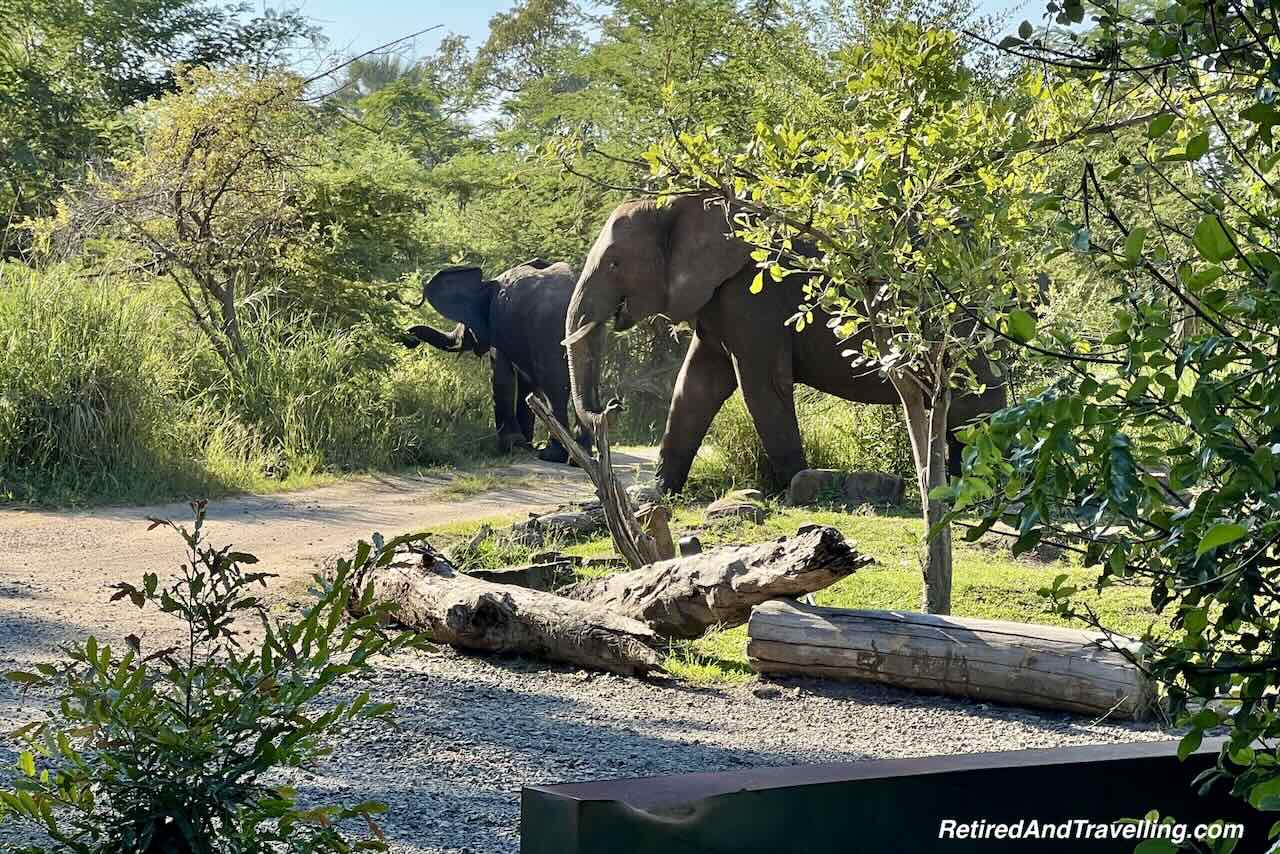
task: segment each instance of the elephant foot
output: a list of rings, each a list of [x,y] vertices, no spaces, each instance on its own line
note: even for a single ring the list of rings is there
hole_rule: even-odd
[[[565,449],[557,443],[548,444],[548,445],[537,452],[536,456],[540,460],[548,462],[562,464],[570,461],[569,453]]]
[[[499,437],[498,442],[498,449],[501,454],[508,455],[518,449],[525,450],[531,449],[531,443],[521,434],[505,434]]]

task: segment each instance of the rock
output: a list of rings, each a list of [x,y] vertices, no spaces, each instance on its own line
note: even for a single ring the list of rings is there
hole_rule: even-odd
[[[978,545],[997,551],[1011,552],[1013,544],[1018,540],[1017,529],[1003,522],[997,522],[977,540]],[[1064,549],[1050,543],[1041,542],[1030,550],[1017,556],[1017,560],[1028,560],[1044,563],[1054,563],[1064,556]]]
[[[903,478],[885,473],[861,471],[848,474],[844,480],[843,493],[845,500],[852,504],[868,503],[872,504],[901,505],[904,499],[907,483]]]
[[[605,529],[604,512],[598,502],[578,507],[563,507],[555,511],[539,515],[533,513],[527,521],[510,526],[510,535],[513,541],[518,544],[533,547],[542,546],[549,539],[575,539],[592,536]]]
[[[859,504],[900,505],[905,497],[906,482],[903,478],[889,474],[865,471],[847,472],[831,469],[807,469],[799,472],[793,477],[787,492],[787,503],[793,506],[804,506],[826,501],[855,505]]]
[[[653,481],[644,483],[636,482],[625,488],[626,494],[634,507],[660,503],[662,499],[662,493],[660,487]]]
[[[759,490],[736,490],[721,497],[707,507],[704,517],[707,522],[738,518],[747,519],[756,524],[762,523],[768,514]]]
[[[758,685],[752,689],[753,695],[760,699],[776,699],[782,697],[782,691],[779,687],[771,685]]]

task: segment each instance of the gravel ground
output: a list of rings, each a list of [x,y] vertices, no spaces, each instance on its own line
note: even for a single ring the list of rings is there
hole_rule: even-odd
[[[334,757],[312,772],[287,775],[306,797],[326,801],[386,800],[391,809],[383,822],[392,850],[401,854],[518,851],[519,789],[528,785],[777,765],[1033,748],[1162,738],[1154,726],[1093,722],[1084,718],[921,696],[891,689],[796,681],[705,689],[669,680],[644,681],[558,668],[519,659],[470,657],[445,650],[431,655],[406,654],[382,663],[348,687],[398,705],[399,730],[372,729],[336,747]],[[146,537],[146,515],[179,515],[178,508],[110,508],[71,514],[0,511],[0,672],[53,656],[57,642],[91,632],[116,645],[128,631],[142,631],[149,647],[163,639],[167,629],[123,604],[104,606],[109,582],[172,566],[178,556],[172,538]],[[242,499],[214,504],[215,539],[259,552],[268,568],[281,574],[270,595],[292,603],[310,572],[335,550],[374,529],[385,533],[559,501],[583,489],[580,479],[558,468],[538,490],[506,491],[445,503],[433,497],[439,483],[382,480],[347,484],[270,499]],[[38,699],[19,696],[7,682],[0,681],[0,733],[7,732],[38,714]],[[16,751],[0,736],[0,784],[14,766]],[[0,840],[15,841],[13,826],[2,826]]]
[[[373,798],[390,804],[384,825],[392,851],[406,854],[517,852],[519,791],[525,785],[807,763],[1049,747],[1161,738],[1155,726],[1093,722],[1086,718],[922,696],[886,688],[793,680],[705,689],[668,680],[647,681],[554,668],[519,659],[481,658],[444,651],[429,655],[405,654],[381,664],[357,685],[377,699],[397,703],[400,729],[371,728],[358,739],[337,746],[333,758],[313,772],[290,772],[289,779],[308,798],[353,802]],[[33,714],[32,704],[0,692],[0,727],[7,731]],[[15,755],[9,747],[0,747],[0,764],[12,768]]]

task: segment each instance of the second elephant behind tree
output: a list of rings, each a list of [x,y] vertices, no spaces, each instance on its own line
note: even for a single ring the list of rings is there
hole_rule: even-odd
[[[422,325],[411,327],[404,343],[412,348],[423,341],[448,352],[470,351],[480,355],[493,352],[493,403],[500,451],[507,452],[516,445],[532,443],[534,430],[533,416],[524,400],[528,393],[538,390],[546,396],[557,419],[569,426],[569,376],[563,340],[568,304],[578,276],[570,264],[533,259],[503,272],[495,280],[486,280],[479,266],[451,267],[437,272],[423,287],[423,298],[443,316],[459,324],[450,334]],[[567,462],[567,450],[553,436],[549,444],[537,454],[541,460]]]

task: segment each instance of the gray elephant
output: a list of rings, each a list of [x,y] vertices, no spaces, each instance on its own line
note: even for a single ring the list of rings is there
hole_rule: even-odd
[[[422,301],[428,302],[443,316],[459,324],[448,333],[424,325],[412,326],[403,339],[410,348],[424,342],[448,352],[471,352],[484,357],[492,350],[494,414],[500,452],[506,453],[518,445],[532,444],[534,432],[534,418],[524,398],[534,390],[545,394],[555,417],[568,427],[569,378],[566,356],[562,341],[568,304],[577,278],[570,264],[534,259],[503,272],[494,280],[485,280],[480,268],[472,266],[444,268],[424,284]],[[549,444],[537,453],[540,459],[562,463],[568,461],[568,451],[553,436]],[[584,432],[581,442],[590,443]]]
[[[601,411],[599,381],[608,320],[619,331],[646,317],[662,313],[674,322],[690,322],[695,333],[677,380],[660,449],[659,479],[665,492],[682,490],[693,460],[715,414],[739,386],[768,457],[776,486],[784,486],[806,465],[793,398],[793,384],[798,382],[851,401],[894,405],[900,401],[891,383],[878,373],[853,372],[841,352],[852,345],[839,341],[820,311],[800,334],[786,324],[801,301],[798,286],[766,287],[761,294],[751,294],[748,286],[756,271],[748,245],[732,236],[723,206],[704,196],[685,196],[661,207],[649,200],[627,201],[614,210],[591,249],[570,303],[566,331],[574,405],[583,423]],[[988,391],[980,395],[958,396],[951,406],[949,428],[1004,407],[1006,391],[987,364],[975,366]]]

